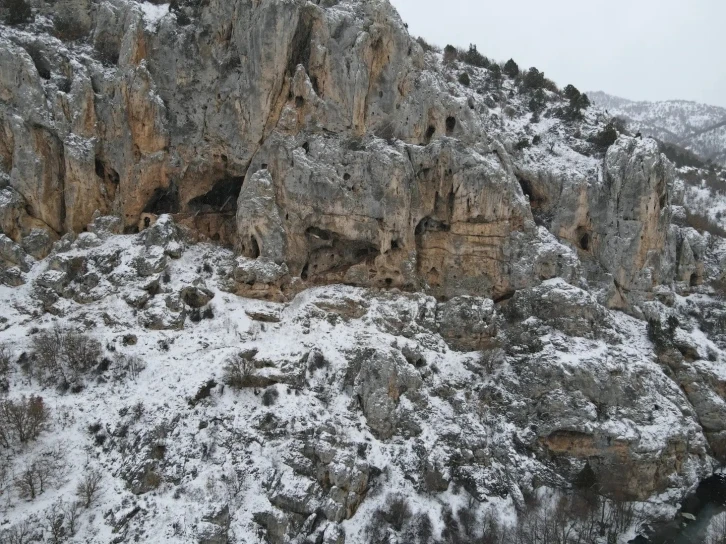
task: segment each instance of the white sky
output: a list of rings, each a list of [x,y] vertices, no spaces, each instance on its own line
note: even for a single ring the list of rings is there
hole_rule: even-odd
[[[464,47],[476,42],[480,52],[496,60],[505,61],[512,57],[523,69],[534,65],[561,86],[571,83],[583,91],[602,90],[611,94],[635,100],[687,99],[726,107],[726,0],[391,0],[414,35],[440,46],[451,44]]]

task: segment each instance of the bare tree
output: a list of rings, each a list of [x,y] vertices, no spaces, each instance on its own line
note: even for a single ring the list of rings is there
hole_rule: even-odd
[[[80,501],[72,501],[62,505],[64,516],[67,522],[68,533],[71,537],[75,535],[77,530],[78,520],[81,514],[82,505]]]
[[[14,440],[22,444],[37,438],[47,425],[50,414],[41,396],[32,396],[28,398],[22,397],[17,401],[8,400],[0,401],[0,444],[9,448]]]
[[[52,450],[48,450],[35,457],[20,473],[14,483],[21,497],[32,500],[45,491],[48,487],[52,485],[60,478],[63,471],[63,457],[60,451]]]
[[[48,509],[44,513],[43,527],[49,534],[46,541],[53,544],[60,544],[66,541],[69,535],[65,525],[66,517],[64,509],[64,505],[62,501],[57,501]]]
[[[89,508],[95,499],[99,490],[102,479],[102,473],[99,469],[96,468],[87,470],[79,483],[76,490],[77,495],[85,508]]]
[[[34,533],[33,525],[27,518],[21,522],[16,524],[11,527],[0,532],[0,542],[8,544],[29,544],[34,538],[33,532]]]
[[[100,358],[102,351],[100,343],[93,338],[69,329],[64,329],[57,325],[49,329],[39,332],[33,339],[33,350],[35,355],[39,380],[51,384],[58,383],[66,386],[79,379],[82,374],[94,366]]]

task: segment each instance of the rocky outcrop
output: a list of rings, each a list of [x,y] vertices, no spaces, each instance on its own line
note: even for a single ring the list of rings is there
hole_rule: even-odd
[[[39,4],[38,10],[53,21],[52,33],[36,21],[23,30],[3,25],[2,105],[0,113],[1,168],[9,175],[0,210],[2,230],[16,242],[43,228],[52,242],[65,232],[81,232],[96,214],[117,213],[127,231],[149,226],[159,214],[168,213],[203,237],[234,245],[243,256],[286,267],[286,272],[260,282],[245,275],[237,290],[242,294],[284,300],[308,285],[340,282],[362,286],[424,289],[436,296],[481,295],[497,299],[555,276],[577,284],[583,272],[591,282],[600,283],[609,306],[632,310],[657,284],[698,276],[698,259],[687,239],[668,227],[671,170],[652,141],[621,138],[600,164],[588,158],[569,158],[570,172],[555,171],[538,150],[522,158],[497,115],[490,111],[492,98],[448,81],[448,68],[422,50],[387,2],[248,2],[175,3],[168,13],[163,5],[149,12],[131,0],[109,0],[99,3]],[[91,57],[72,41],[80,37],[93,45]],[[578,261],[593,256],[598,266],[579,270]],[[535,221],[547,227],[563,245],[535,226]],[[39,257],[50,251],[47,243],[34,254]],[[471,72],[477,82],[487,71]]]
[[[531,117],[529,92],[513,79],[494,81],[492,72],[423,52],[387,1],[180,0],[169,5],[128,0],[35,2],[33,22],[0,29],[0,279],[21,293],[10,309],[14,338],[31,337],[26,324],[45,312],[99,330],[113,329],[103,349],[153,354],[152,379],[138,385],[150,403],[163,388],[164,414],[147,412],[156,429],[127,430],[143,421],[141,408],[120,407],[108,458],[133,494],[162,494],[179,485],[178,501],[206,501],[206,491],[216,497],[192,527],[198,541],[214,543],[256,526],[268,541],[344,543],[343,523],[359,514],[368,522],[386,521],[391,541],[404,525],[384,511],[388,485],[411,494],[450,531],[453,503],[479,508],[492,497],[521,511],[542,486],[564,489],[584,476],[602,495],[618,500],[678,500],[726,451],[726,397],[717,344],[703,343],[705,333],[726,347],[723,307],[718,300],[681,298],[723,274],[724,255],[710,237],[685,226],[685,212],[675,207],[673,169],[652,140],[621,136],[606,149],[596,142],[605,120],[589,109],[579,119],[563,118],[564,97],[547,89],[545,111]],[[651,346],[653,322],[671,313],[681,316],[681,327],[665,350]],[[96,403],[111,375],[100,365],[88,396]],[[358,521],[347,525],[353,542],[372,541]],[[134,327],[139,341],[113,343]],[[186,382],[208,372],[203,386]],[[220,494],[230,505],[216,508]]]

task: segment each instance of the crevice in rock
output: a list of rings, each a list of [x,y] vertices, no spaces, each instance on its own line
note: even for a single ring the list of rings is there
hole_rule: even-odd
[[[104,161],[100,158],[96,156],[95,163],[95,172],[97,176],[104,181],[109,182],[115,185],[118,185],[120,181],[120,175]]]
[[[431,217],[425,217],[416,225],[415,232],[416,236],[420,236],[425,234],[427,232],[446,232],[450,231],[450,225],[442,221],[435,219]]]
[[[49,80],[51,77],[51,63],[47,60],[38,46],[34,44],[27,44],[25,48],[32,60],[39,75],[42,79]]]
[[[433,126],[429,126],[425,134],[424,139],[424,145],[428,145],[432,140],[434,135],[435,135],[435,127]]]
[[[494,298],[493,301],[496,304],[498,304],[506,301],[511,299],[517,291],[507,291],[501,295]]]
[[[298,65],[302,65],[308,73],[311,51],[311,47],[313,20],[312,13],[307,9],[302,9],[290,46],[290,56],[288,62],[286,72],[291,78],[294,74]]]
[[[260,255],[260,246],[255,236],[251,236],[250,240],[249,253],[249,257],[253,259],[257,259]]]
[[[592,252],[592,235],[586,227],[579,226],[576,230],[575,235],[578,248],[582,251],[590,253]]]

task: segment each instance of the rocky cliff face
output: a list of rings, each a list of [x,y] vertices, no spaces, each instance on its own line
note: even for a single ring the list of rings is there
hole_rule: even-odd
[[[32,357],[34,343],[24,338],[56,318],[92,328],[125,376],[131,356],[163,360],[139,393],[126,383],[113,390],[106,373],[76,397],[44,391],[71,412],[113,399],[95,455],[141,513],[138,496],[148,497],[140,517],[156,528],[171,524],[172,507],[149,497],[174,496],[190,514],[208,492],[216,505],[186,532],[176,527],[169,541],[375,542],[416,530],[411,542],[427,542],[420,516],[390,521],[385,513],[394,494],[410,494],[442,542],[485,532],[489,500],[524,521],[530,499],[587,482],[609,501],[644,501],[647,520],[673,512],[680,499],[726,455],[723,303],[717,291],[725,260],[724,239],[685,226],[682,194],[670,164],[653,140],[621,136],[602,143],[608,118],[594,107],[573,116],[563,95],[551,88],[528,89],[526,77],[505,77],[422,48],[386,1],[177,1],[170,5],[126,0],[35,2],[29,23],[0,26],[0,273],[12,310],[1,336],[16,357]],[[131,509],[106,497],[107,525],[123,539],[143,538],[143,523],[126,518]],[[129,415],[130,397],[160,400],[147,422]],[[243,370],[238,393],[218,386],[231,361]],[[35,394],[17,367],[10,395]],[[477,504],[455,517],[446,504]],[[474,516],[472,534],[458,532],[467,515]],[[621,523],[616,540],[638,529]],[[88,439],[82,432],[71,441],[80,450]],[[79,414],[75,430],[95,423]],[[105,542],[113,537],[103,531],[88,536]],[[198,344],[211,351],[200,366]],[[185,468],[194,455],[203,459],[194,470]],[[291,397],[272,410],[280,393]],[[225,321],[215,327],[203,315]],[[180,359],[195,369],[187,376]]]
[[[654,146],[647,142],[621,141],[600,165],[581,156],[568,161],[593,169],[567,189],[560,173],[541,169],[529,173],[502,136],[505,125],[494,111],[508,101],[500,91],[488,96],[447,81],[447,72],[412,39],[389,3],[222,2],[174,4],[174,9],[125,1],[93,3],[79,2],[38,6],[51,20],[38,18],[29,32],[3,27],[3,167],[9,178],[2,218],[6,233],[17,242],[40,227],[50,242],[67,232],[82,232],[95,213],[120,215],[126,230],[137,229],[147,214],[171,213],[209,238],[234,245],[244,255],[286,265],[288,273],[268,289],[241,289],[277,297],[311,284],[344,282],[356,285],[424,289],[438,296],[473,294],[500,298],[554,276],[575,281],[574,260],[568,248],[551,252],[553,238],[535,226],[533,211],[553,214],[552,234],[593,255],[614,281],[612,304],[626,306],[626,291],[646,292],[674,278],[673,255],[668,255],[668,186],[673,176]],[[64,41],[69,24],[81,34],[75,42]],[[472,70],[474,77],[487,78],[487,70]]]

